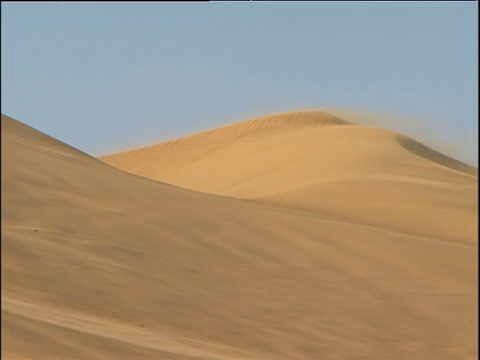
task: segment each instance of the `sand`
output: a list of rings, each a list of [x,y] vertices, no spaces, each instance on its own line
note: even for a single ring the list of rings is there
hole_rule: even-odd
[[[440,154],[400,134],[379,128],[358,126],[322,112],[298,112],[262,117],[172,141],[103,157],[94,158],[2,114],[2,358],[15,359],[477,359],[478,346],[478,238],[477,234],[478,194],[477,169]]]

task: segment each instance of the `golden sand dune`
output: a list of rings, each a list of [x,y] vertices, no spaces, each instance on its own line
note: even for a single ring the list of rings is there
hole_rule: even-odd
[[[336,218],[422,234],[433,234],[440,237],[453,237],[468,241],[474,238],[477,232],[476,215],[478,186],[476,169],[426,147],[414,140],[394,132],[373,127],[354,126],[320,111],[278,114],[248,121],[155,145],[102,157],[102,160],[126,171],[198,191],[248,199],[255,199],[327,214]],[[438,222],[432,211],[452,220],[448,222]]]
[[[353,126],[324,114],[310,114],[308,122],[304,116],[293,115],[282,125],[275,121],[239,124],[183,141],[138,150],[138,169],[156,171],[150,176],[195,177],[191,187],[212,186],[210,192],[258,200],[249,200],[192,191],[123,172],[3,115],[2,116],[2,358],[8,359],[390,359],[475,359],[477,354],[478,316],[477,238],[473,232],[476,210],[476,177],[468,173],[470,168],[455,168],[415,154],[391,132]],[[391,212],[405,213],[407,208],[411,214],[428,210],[437,225],[464,231],[442,233],[412,216],[412,227],[385,223]],[[363,202],[363,212],[356,208],[364,201],[356,191],[347,192],[349,184],[377,203]],[[380,225],[373,222],[369,211],[379,216]],[[341,132],[357,135],[345,141]],[[349,194],[355,200],[352,208],[347,206]],[[325,191],[323,187],[345,187]],[[342,200],[336,192],[346,192]],[[203,162],[204,174],[198,170]]]

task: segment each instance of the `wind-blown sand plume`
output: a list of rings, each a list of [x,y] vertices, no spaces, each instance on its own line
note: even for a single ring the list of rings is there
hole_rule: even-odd
[[[473,148],[478,142],[478,133],[476,137],[472,132],[463,131],[463,142],[458,142],[458,133],[456,142],[453,133],[451,139],[439,139],[438,132],[442,127],[442,123],[438,124],[439,128],[431,128],[426,120],[415,116],[400,115],[356,109],[322,108],[323,111],[352,123],[370,126],[380,127],[394,130],[408,136],[412,136],[421,143],[422,149],[419,149],[419,155],[437,159],[441,163],[444,159],[450,164],[446,166],[458,166],[462,167],[464,171],[472,174],[478,176],[478,169],[460,162],[452,162],[452,158],[443,159],[443,153],[458,154],[462,153],[461,148],[468,147],[469,143]],[[434,148],[441,153],[427,155],[425,151],[429,152]],[[425,149],[424,145],[428,145],[431,149]],[[410,148],[414,153],[416,147]],[[456,128],[454,132],[459,131]]]
[[[243,169],[228,168],[239,176],[237,186],[226,170],[227,180],[214,180],[218,187],[237,196],[257,196],[255,201],[201,193],[125,173],[2,115],[2,358],[51,359],[288,359],[476,359],[478,327],[477,294],[477,239],[471,232],[438,236],[426,226],[418,236],[409,227],[400,229],[374,226],[349,210],[355,221],[346,221],[319,214],[317,194],[323,181],[327,187],[339,179],[370,175],[386,184],[401,188],[400,167],[404,182],[421,187],[422,192],[404,200],[413,213],[419,203],[437,200],[436,186],[448,193],[449,205],[434,213],[440,226],[456,227],[455,220],[470,228],[475,207],[468,196],[476,194],[475,177],[415,155],[398,143],[398,134],[375,129],[332,124],[267,128],[239,137],[232,128],[230,140],[215,148],[215,132],[198,142],[211,152],[199,154],[178,142],[178,156],[167,165],[180,174],[184,160],[196,153],[186,172],[193,174],[198,163],[210,164],[204,171],[221,171],[219,166],[260,150],[268,152],[241,164],[260,182],[245,184]],[[322,169],[331,180],[300,179],[294,174],[310,163],[313,178]],[[286,157],[278,166],[291,166],[289,171],[264,160],[281,144],[289,149],[279,153]],[[340,132],[356,128],[360,137],[349,140],[350,153],[340,141]],[[313,186],[312,210],[304,197]],[[316,165],[318,150],[330,161]],[[280,178],[262,186],[271,172]],[[380,147],[386,158],[370,158]],[[288,203],[289,192],[300,192],[293,197],[296,203]],[[365,143],[365,137],[380,143]],[[337,147],[327,147],[328,140]]]

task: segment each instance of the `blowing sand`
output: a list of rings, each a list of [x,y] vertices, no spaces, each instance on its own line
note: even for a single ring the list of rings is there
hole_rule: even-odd
[[[106,156],[98,160],[2,114],[2,358],[9,359],[389,359],[477,359],[478,303],[477,169],[447,157],[400,134],[379,128],[358,126],[322,112],[295,112],[258,118],[160,144]]]

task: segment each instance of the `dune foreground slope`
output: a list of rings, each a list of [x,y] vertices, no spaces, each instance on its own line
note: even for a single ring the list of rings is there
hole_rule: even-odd
[[[310,112],[271,116],[218,129],[166,143],[109,156],[100,161],[2,114],[2,359],[264,359],[281,360],[308,359],[477,359],[478,302],[477,171],[393,132],[349,124],[324,113]]]

